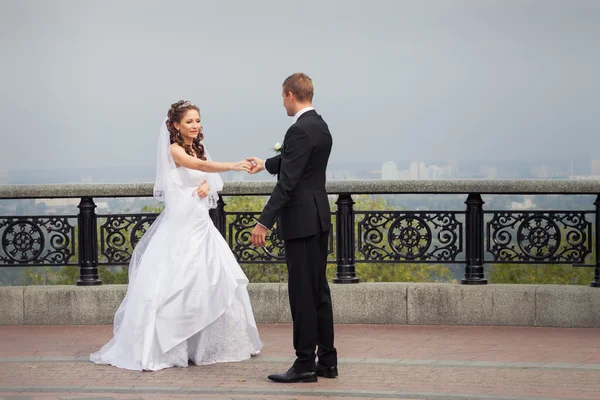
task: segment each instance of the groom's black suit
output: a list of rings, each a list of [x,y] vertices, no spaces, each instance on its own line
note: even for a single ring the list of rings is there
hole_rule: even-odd
[[[293,321],[294,346],[297,357],[294,366],[297,372],[310,372],[315,370],[315,349],[318,345],[319,365],[337,366],[337,354],[334,345],[334,338],[332,306],[329,286],[326,279],[327,254],[329,233],[331,226],[331,213],[325,185],[326,179],[326,169],[332,146],[332,138],[326,123],[313,109],[302,114],[286,133],[281,154],[265,161],[265,167],[269,173],[278,175],[278,180],[270,198],[261,215],[258,222],[270,230],[277,219],[278,225],[278,233],[284,241],[288,271],[288,288]]]

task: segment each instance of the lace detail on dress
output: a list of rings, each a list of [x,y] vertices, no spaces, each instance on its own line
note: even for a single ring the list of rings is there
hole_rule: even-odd
[[[249,359],[251,354],[259,350],[252,345],[257,341],[251,339],[248,330],[248,322],[246,316],[245,310],[237,295],[231,305],[225,313],[213,323],[197,334],[193,336],[187,341],[189,358],[195,365],[203,365],[224,362],[231,362]]]
[[[218,204],[219,197],[218,194],[212,194],[212,193],[207,196],[208,203],[208,207],[209,209],[213,209],[217,208]]]
[[[248,331],[248,323],[244,307],[237,293],[231,305],[223,315],[203,330],[173,348],[162,357],[161,364],[177,367],[188,367],[189,360],[196,365],[205,365],[224,362],[235,362],[250,359],[252,355],[260,353],[260,345],[255,348],[256,341]]]

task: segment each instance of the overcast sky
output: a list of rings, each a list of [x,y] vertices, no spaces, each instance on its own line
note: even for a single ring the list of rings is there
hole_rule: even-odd
[[[291,72],[302,71],[312,77],[315,87],[314,105],[328,122],[334,138],[333,162],[356,160],[503,160],[600,158],[600,0],[438,0],[306,0],[294,3],[280,0],[230,1],[203,0],[145,1],[31,0],[0,0],[0,112],[1,120],[0,169],[56,167],[154,166],[158,128],[171,103],[184,98],[200,106],[207,144],[214,158],[230,162],[250,155],[270,156],[269,148],[282,138],[291,121],[281,105],[281,83]]]

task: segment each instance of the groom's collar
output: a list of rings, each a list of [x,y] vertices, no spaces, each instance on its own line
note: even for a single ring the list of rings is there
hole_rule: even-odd
[[[298,111],[294,116],[293,123],[296,123],[300,117],[304,114],[309,111],[314,110],[314,107],[310,106],[311,107],[306,107]]]

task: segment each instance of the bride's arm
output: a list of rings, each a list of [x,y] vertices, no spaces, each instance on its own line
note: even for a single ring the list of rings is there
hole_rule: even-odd
[[[173,159],[176,164],[187,168],[211,173],[220,172],[225,172],[233,170],[238,171],[250,171],[251,167],[250,163],[246,160],[235,162],[227,162],[205,161],[189,155],[185,151],[182,147],[174,143],[170,148]]]

